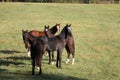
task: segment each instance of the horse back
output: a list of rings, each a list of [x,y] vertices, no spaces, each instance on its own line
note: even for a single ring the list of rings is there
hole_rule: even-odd
[[[41,36],[45,36],[44,30],[43,32],[34,30],[33,30],[28,33],[32,34],[32,35],[37,37]]]
[[[37,38],[38,39],[35,39],[33,43],[31,45],[31,50],[30,48],[31,52],[31,58],[36,58],[38,56],[42,56],[44,54],[46,49],[45,44],[43,41]]]
[[[57,37],[53,37],[55,38],[48,38],[48,43],[47,44],[49,49],[53,51],[60,49],[63,49],[65,45],[65,41],[64,40]]]

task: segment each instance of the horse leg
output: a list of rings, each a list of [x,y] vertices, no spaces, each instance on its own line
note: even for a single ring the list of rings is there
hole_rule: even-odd
[[[68,55],[67,59],[66,64],[69,63],[70,59],[70,53],[69,46],[67,45],[65,45],[65,49],[66,49]]]
[[[74,54],[73,52],[72,55],[73,56],[72,59],[72,65],[73,65],[75,61]]]
[[[31,52],[29,47],[28,50],[28,57],[31,57]]]
[[[35,59],[32,59],[32,75],[34,75],[35,71],[34,72],[35,66]]]
[[[54,52],[52,50],[52,66],[54,63]]]
[[[74,64],[75,60],[74,56],[75,56],[74,52],[75,54],[75,49],[76,48],[72,47],[70,53],[71,51],[72,57],[72,66]]]
[[[63,51],[59,50],[57,52],[57,60],[56,64],[57,68],[62,68],[61,65],[61,61],[62,59],[61,54],[62,56],[62,52]]]
[[[62,50],[60,50],[59,53],[59,68],[63,68],[61,67],[62,55]]]
[[[58,64],[59,58],[59,51],[57,51],[57,55],[56,64],[57,69],[58,68]]]
[[[39,71],[39,75],[43,74],[42,73],[42,69],[40,64]]]
[[[66,62],[66,64],[68,64],[70,60],[70,54],[71,53],[67,52],[68,56]]]
[[[41,64],[42,60],[42,55],[38,55],[37,57],[36,55],[35,63],[36,61],[36,65],[38,69],[39,73],[39,75],[42,74],[42,70],[41,66],[42,62]]]
[[[42,73],[42,68],[41,67],[42,63],[40,62],[42,62],[42,58],[40,58],[39,70],[39,75],[43,74]]]
[[[51,55],[50,51],[48,51],[49,57],[49,63],[48,64],[52,63],[51,62]]]

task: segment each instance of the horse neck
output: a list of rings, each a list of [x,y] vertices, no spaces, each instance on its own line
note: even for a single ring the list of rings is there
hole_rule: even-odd
[[[31,34],[29,34],[28,37],[30,43],[31,43],[37,38]]]
[[[68,36],[73,37],[72,31],[71,33],[67,34],[67,38]]]
[[[59,36],[61,39],[65,39],[66,38],[65,35],[66,37],[65,30],[64,28],[63,28],[59,35]]]
[[[54,26],[51,28],[50,27],[50,32],[53,34],[55,34],[57,31],[56,25]]]
[[[48,37],[54,37],[54,36],[50,31],[50,30],[46,31],[45,30],[45,35]]]
[[[40,31],[33,30],[28,33],[32,34],[32,35],[37,37],[41,36],[45,36],[45,33]]]

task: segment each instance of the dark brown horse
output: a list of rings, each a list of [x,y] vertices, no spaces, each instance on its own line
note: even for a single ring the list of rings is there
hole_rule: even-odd
[[[41,38],[41,40],[42,38],[46,46],[46,51],[48,51],[49,53],[49,57],[51,55],[50,52],[50,51],[57,51],[57,56],[56,67],[62,68],[61,67],[62,53],[62,52],[64,48],[66,43],[65,41],[67,38],[67,34],[68,36],[71,31],[70,26],[68,25],[66,25],[62,30],[59,35],[55,36],[51,38],[47,37],[46,36]],[[51,58],[49,58],[49,62],[51,62]],[[46,31],[47,33],[47,30]]]
[[[44,26],[45,35],[50,38],[56,37],[55,36],[55,35],[51,33],[50,28],[49,30],[49,26]],[[52,66],[54,63],[54,51],[50,51],[52,52],[52,57],[51,56],[51,54],[49,54],[49,64],[51,64],[51,58],[52,58]],[[49,51],[47,52],[50,53]]]
[[[31,30],[29,33],[37,37],[44,36],[45,36],[45,35],[44,31]],[[55,23],[57,24],[55,25],[51,28],[50,27],[50,31],[53,35],[54,34],[58,31],[60,30],[60,24]]]
[[[48,26],[44,26],[44,28],[45,36],[50,37],[50,38],[55,36],[56,35],[52,34],[49,28],[49,24]]]
[[[71,30],[71,23],[70,25],[66,24],[68,27],[69,25],[69,34],[67,34],[66,39],[66,43],[65,48],[67,52],[68,56],[67,58],[68,58],[66,62],[66,65],[70,60],[70,54],[72,54],[72,59],[73,57],[72,62],[72,64],[74,64],[75,58],[74,59],[75,47],[74,40]],[[45,30],[46,36],[51,37],[56,37],[50,32],[49,27],[45,27]],[[54,59],[54,54],[52,52],[52,62]]]
[[[25,38],[23,35],[23,33],[27,32],[31,34],[36,37],[45,36],[45,32],[43,31],[31,30],[32,31],[25,30],[27,31],[22,30],[22,35],[24,43],[25,43],[25,46],[28,50],[28,56],[30,56],[30,44],[26,41],[24,40]],[[51,29],[50,27],[50,31],[53,35],[58,31],[60,31],[60,24],[58,24],[56,23]]]
[[[28,32],[24,32],[23,34],[26,38],[25,37],[25,41],[29,42],[30,46],[31,44],[30,49],[31,53],[32,65],[32,75],[34,75],[35,71],[34,72],[35,66],[36,65],[38,67],[39,71],[39,76],[42,72],[42,67],[41,69],[42,61],[42,57],[45,52],[46,49],[44,41],[37,37],[35,37],[29,33]]]
[[[71,28],[71,23],[69,26],[69,30],[70,30],[68,35],[67,35],[65,48],[67,52],[68,56],[67,58],[68,58],[66,62],[66,65],[70,60],[70,54],[72,54],[72,64],[74,64],[75,58],[75,45],[73,36]]]

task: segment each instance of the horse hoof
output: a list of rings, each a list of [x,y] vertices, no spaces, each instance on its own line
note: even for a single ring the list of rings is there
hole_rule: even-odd
[[[62,67],[59,67],[59,69],[62,69]]]
[[[54,62],[50,63],[53,65],[54,65]]]
[[[43,72],[39,72],[39,75],[43,74],[41,73]]]
[[[31,57],[31,53],[32,52],[28,51],[28,57]]]
[[[75,59],[73,57],[72,61],[72,65],[74,65]]]
[[[34,73],[31,74],[34,75]]]
[[[50,64],[52,63],[47,63]]]
[[[74,63],[71,64],[74,65]]]
[[[66,64],[68,64],[70,60],[71,59],[67,59]]]
[[[55,66],[58,68],[58,65]]]

